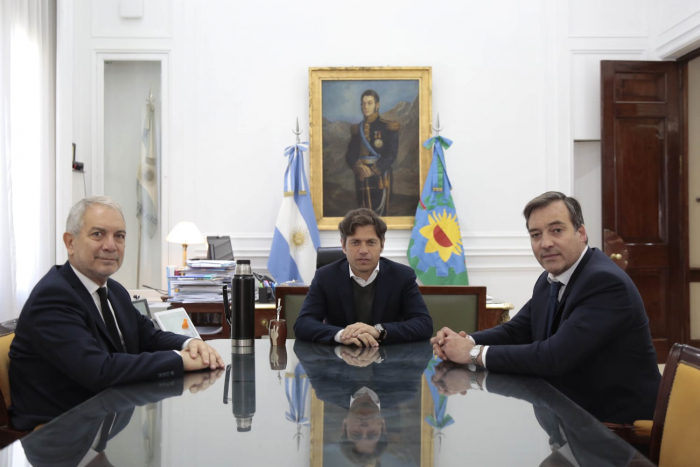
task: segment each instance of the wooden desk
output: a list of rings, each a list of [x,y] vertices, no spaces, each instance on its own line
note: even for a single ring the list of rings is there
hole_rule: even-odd
[[[193,324],[198,328],[198,333],[200,327],[204,326],[208,327],[212,326],[221,327],[221,331],[217,333],[209,334],[200,333],[203,340],[220,339],[229,339],[231,332],[230,327],[225,318],[224,311],[222,303],[192,303],[170,302],[171,308],[179,308],[184,307],[192,320]],[[268,335],[268,327],[269,321],[275,317],[276,312],[276,308],[274,303],[263,304],[255,303],[255,338],[260,338],[265,335]]]

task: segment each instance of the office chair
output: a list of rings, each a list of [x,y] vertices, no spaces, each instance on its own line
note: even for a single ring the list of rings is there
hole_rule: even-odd
[[[317,255],[316,268],[318,269],[321,267],[346,257],[341,247],[319,247],[317,250]]]
[[[293,328],[309,289],[307,286],[278,286],[275,290],[276,298],[280,301],[282,308],[281,313],[281,317],[286,320],[287,328],[287,339],[295,339],[295,334]]]
[[[0,338],[0,449],[6,446],[28,434],[30,432],[20,431],[13,428],[7,409],[11,406],[9,375],[9,366],[10,362],[9,355],[10,346],[14,338],[14,332],[10,332],[3,334]]]
[[[696,466],[700,457],[700,399],[700,349],[686,345],[674,344],[668,357],[664,371],[658,396],[651,430],[650,459],[661,467],[672,466]],[[635,426],[644,424],[635,421]]]
[[[480,286],[418,286],[433,321],[433,334],[444,327],[448,327],[456,332],[463,331],[471,333],[493,326],[486,324],[486,287]]]
[[[207,236],[208,249],[207,254],[207,259],[216,260],[234,260],[234,254],[233,254],[231,241],[229,236]]]

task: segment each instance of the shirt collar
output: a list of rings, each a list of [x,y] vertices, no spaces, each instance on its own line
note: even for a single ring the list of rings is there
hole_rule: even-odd
[[[87,290],[92,296],[101,286],[96,283],[76,269],[73,265],[69,263],[76,275]],[[107,289],[106,282],[104,288]]]
[[[577,267],[588,250],[588,246],[586,246],[583,251],[578,260],[568,269],[564,272],[557,276],[550,273],[548,275],[548,282],[551,283],[557,281],[562,283],[565,287],[570,280]]]
[[[365,280],[354,274],[349,264],[349,271],[350,277],[356,281],[359,285],[363,287],[372,283],[376,278],[378,274],[379,270],[379,266],[380,262],[378,262],[375,269],[367,280]]]

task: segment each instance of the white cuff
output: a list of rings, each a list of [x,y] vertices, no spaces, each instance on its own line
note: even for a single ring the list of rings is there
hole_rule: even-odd
[[[344,329],[341,329],[334,337],[335,342],[340,343],[342,343],[340,337],[340,336]]]

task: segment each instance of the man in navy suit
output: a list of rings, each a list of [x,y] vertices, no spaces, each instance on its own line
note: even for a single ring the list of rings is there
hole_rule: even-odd
[[[317,270],[294,327],[295,334],[298,339],[326,343],[337,343],[367,347],[381,344],[426,340],[432,336],[432,320],[417,285],[415,272],[409,267],[381,257],[387,225],[372,209],[360,208],[349,212],[340,223],[341,243],[346,258],[323,267]]]
[[[524,211],[533,253],[545,270],[536,282],[532,297],[511,321],[495,328],[474,333],[470,336],[444,328],[432,340],[436,354],[442,358],[459,363],[475,363],[497,372],[537,375],[545,378],[589,412],[596,413],[604,401],[617,400],[613,410],[599,416],[607,422],[628,424],[637,419],[652,419],[660,380],[656,356],[642,299],[630,277],[599,250],[587,246],[587,236],[580,205],[575,199],[558,192],[547,192],[529,202]]]
[[[70,258],[63,266],[54,266],[36,285],[22,310],[10,350],[11,417],[15,429],[28,430],[55,417],[113,385],[183,376],[183,371],[223,368],[224,364],[217,351],[201,341],[158,330],[134,308],[125,288],[109,277],[119,269],[123,259],[126,235],[124,218],[120,206],[110,197],[94,197],[81,200],[70,210],[63,238]]]

